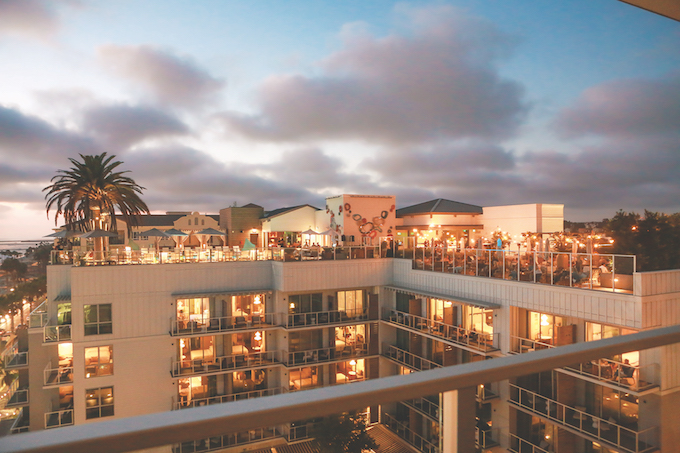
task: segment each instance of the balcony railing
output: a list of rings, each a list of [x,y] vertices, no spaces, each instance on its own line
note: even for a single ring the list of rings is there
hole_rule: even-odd
[[[499,350],[493,345],[498,343],[499,335],[486,332],[479,332],[452,325],[388,308],[383,308],[383,319],[409,328],[416,331],[433,335],[440,337],[444,340],[460,346],[465,346],[474,350],[482,352],[490,352]]]
[[[402,401],[403,404],[415,409],[434,421],[439,422],[439,418],[440,410],[439,405],[433,402],[426,398],[421,397],[416,399],[406,400]]]
[[[405,424],[388,414],[383,412],[381,418],[381,422],[400,437],[418,450],[424,453],[439,453],[440,450],[437,444],[428,440],[417,434],[413,431]]]
[[[19,348],[18,342],[15,337],[15,340],[4,350],[2,354],[2,358],[4,365],[5,369],[15,369],[25,367],[28,365],[28,351],[20,351]]]
[[[47,300],[45,300],[29,314],[28,323],[29,329],[38,328],[42,328],[47,325],[48,320],[47,307]]]
[[[513,453],[550,453],[548,449],[542,448],[532,443],[513,434],[509,434],[510,443],[509,447],[509,451]],[[548,448],[547,444],[545,448]],[[548,443],[544,441],[546,444]]]
[[[45,429],[55,428],[64,426],[73,425],[73,409],[64,409],[66,410],[61,410],[50,412],[44,414],[45,422]]]
[[[287,366],[299,366],[303,365],[328,362],[349,359],[366,356],[368,352],[368,348],[366,342],[353,345],[347,345],[340,349],[333,347],[301,351],[288,352],[286,363]]]
[[[521,337],[511,335],[510,338],[511,342],[511,346],[510,351],[514,353],[524,353],[536,351],[536,350],[553,348],[554,346],[548,343],[542,342]]]
[[[499,398],[499,393],[497,389],[498,383],[488,383],[484,384],[477,385],[476,390],[476,397],[477,401],[482,402],[486,402],[495,398]]]
[[[29,431],[29,427],[30,421],[28,416],[24,412],[23,407],[22,407],[13,422],[10,429],[10,434],[17,434],[27,432]]]
[[[44,375],[44,386],[54,386],[73,383],[73,372],[74,368],[71,366],[59,366],[54,369],[50,360],[43,371]]]
[[[409,352],[392,345],[387,344],[383,344],[383,355],[390,358],[403,365],[404,365],[413,370],[420,371],[439,368],[443,366],[442,365]]]
[[[283,436],[283,432],[277,428],[256,428],[245,432],[235,433],[187,442],[173,446],[173,453],[194,453],[218,450],[252,443]]]
[[[213,317],[202,317],[194,319],[188,321],[171,318],[170,323],[170,334],[173,336],[183,336],[210,333],[229,332],[229,331],[249,329],[264,329],[276,326],[275,318],[275,314],[259,314],[261,315],[237,316]]]
[[[227,395],[220,395],[211,397],[186,399],[184,397],[180,397],[180,401],[176,402],[174,406],[175,410],[209,405],[226,403],[234,401],[238,401],[275,395],[287,392],[289,389],[282,387],[268,389],[256,390],[248,392],[235,393]]]
[[[70,323],[65,325],[48,325],[44,327],[44,343],[49,343],[64,342],[71,341],[71,327]]]
[[[599,441],[612,446],[616,449],[629,453],[644,453],[656,450],[659,432],[658,426],[651,427],[641,431],[636,431],[617,424],[613,418],[604,419],[577,408],[569,406],[513,384],[510,384],[510,401],[517,406],[546,418],[554,423],[591,437]]]
[[[490,448],[500,445],[499,441],[500,437],[500,431],[498,428],[486,429],[481,429],[477,426],[475,429],[475,443],[478,447],[483,449]]]
[[[8,400],[5,407],[15,407],[24,406],[28,404],[29,400],[29,388],[19,388],[19,380],[15,379],[10,386],[9,390],[7,394]]]
[[[324,311],[308,313],[303,313],[287,314],[286,323],[286,328],[294,328],[333,324],[357,322],[369,320],[368,312],[366,310],[344,311]]]
[[[281,363],[280,357],[282,351],[269,351],[267,352],[244,354],[239,354],[210,358],[192,360],[188,359],[172,362],[171,373],[173,377],[178,377],[207,374],[268,366]]]
[[[79,266],[98,265],[164,264],[169,263],[193,263],[243,261],[277,261],[292,262],[328,260],[346,260],[379,258],[388,256],[387,250],[378,246],[308,247],[300,247],[296,248],[280,247],[258,248],[246,251],[241,250],[237,247],[215,246],[204,249],[187,248],[180,250],[140,250],[128,251],[118,248],[105,251],[53,250],[51,254],[50,264],[67,264]]]
[[[516,281],[539,283],[543,284],[629,293],[633,292],[633,274],[636,268],[636,257],[632,255],[598,254],[588,253],[520,251],[480,249],[457,249],[438,246],[430,247],[414,246],[396,252],[396,257],[413,259],[412,269]]]

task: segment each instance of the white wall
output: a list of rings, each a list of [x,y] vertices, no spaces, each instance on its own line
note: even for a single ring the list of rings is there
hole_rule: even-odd
[[[319,226],[317,224],[316,209],[309,206],[304,207],[264,220],[262,226],[264,232],[274,232],[295,231],[299,232],[311,229],[318,231]]]
[[[484,225],[484,231],[485,237],[489,237],[498,227],[509,234],[511,238],[515,239],[514,236],[521,239],[521,233],[528,232],[548,233],[562,231],[563,229],[563,205],[551,204],[524,204],[516,205],[484,207],[481,220]]]

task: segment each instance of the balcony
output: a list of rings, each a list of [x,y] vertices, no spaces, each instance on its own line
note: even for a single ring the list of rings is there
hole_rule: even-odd
[[[591,254],[564,252],[523,252],[504,250],[472,249],[455,250],[451,248],[435,247],[420,247],[408,248],[398,252],[395,256],[412,259],[412,269],[480,277],[494,278],[512,281],[537,283],[546,285],[599,290],[633,294],[633,274],[636,268],[636,257],[632,255]]]
[[[279,428],[256,428],[245,432],[235,433],[182,443],[173,447],[173,453],[194,453],[218,450],[257,442],[278,437],[282,437],[284,434]]]
[[[497,389],[498,383],[488,383],[486,384],[481,384],[476,387],[476,400],[481,403],[487,402],[493,399],[499,398],[499,393]]]
[[[403,365],[414,371],[421,371],[439,368],[443,366],[442,365],[416,355],[392,345],[387,344],[383,344],[382,354],[398,363],[398,364]]]
[[[485,449],[492,448],[500,445],[499,441],[500,437],[500,430],[496,428],[494,429],[481,429],[477,426],[475,429],[475,443],[478,448]]]
[[[498,348],[494,346],[498,341],[499,335],[483,332],[478,332],[474,330],[470,330],[436,321],[423,317],[387,308],[383,308],[383,320],[405,327],[418,333],[432,335],[438,339],[454,345],[464,347],[476,353],[489,353],[498,351]]]
[[[188,359],[172,362],[171,375],[174,377],[187,377],[196,375],[215,374],[223,372],[229,372],[237,370],[258,368],[281,364],[280,356],[282,351],[270,351],[266,352],[247,354],[238,354],[205,359],[196,359],[192,360]]]
[[[287,367],[298,366],[337,361],[341,361],[361,357],[368,355],[368,346],[364,343],[352,345],[347,345],[339,349],[335,347],[315,349],[302,351],[288,352],[285,364]]]
[[[4,365],[5,369],[16,369],[23,368],[28,366],[28,351],[19,351],[18,341],[16,339],[4,350],[2,354],[2,358]]]
[[[399,402],[414,409],[429,419],[438,423],[439,419],[440,410],[439,405],[423,397],[413,399]]]
[[[217,396],[202,398],[193,398],[189,401],[181,397],[179,401],[175,403],[174,410],[210,405],[226,403],[234,401],[238,401],[286,393],[288,389],[281,387],[268,389],[256,390],[248,392],[234,393],[235,394]]]
[[[603,443],[617,450],[628,453],[645,453],[655,451],[658,440],[659,432],[658,426],[639,431],[633,430],[620,425],[612,418],[604,419],[588,413],[582,408],[568,406],[534,392],[522,388],[510,383],[510,402],[515,406],[522,409],[526,412],[543,418],[570,431],[581,435],[592,440]]]
[[[50,360],[43,371],[44,375],[44,381],[43,385],[46,387],[50,387],[64,385],[73,383],[73,366],[63,366],[53,367]],[[72,358],[70,362],[72,364]]]
[[[48,320],[47,307],[47,301],[45,300],[29,314],[28,323],[30,329],[38,328],[42,328],[47,325]]]
[[[438,445],[426,439],[409,429],[409,427],[395,418],[388,414],[383,412],[381,418],[381,422],[397,435],[419,451],[426,453],[439,453],[440,451]]]
[[[66,324],[64,325],[48,325],[44,327],[44,343],[52,343],[67,342],[71,341],[71,324]]]
[[[61,410],[49,412],[44,414],[45,422],[45,429],[57,428],[64,426],[73,425],[73,409],[64,409],[66,410]]]
[[[544,448],[536,445],[513,434],[509,434],[510,445],[508,450],[513,453],[549,453],[547,442],[543,441],[546,444]]]
[[[20,388],[18,379],[15,379],[10,386],[9,390],[7,394],[8,400],[5,407],[19,407],[28,405],[29,399],[29,392],[28,388]]]
[[[11,426],[10,431],[11,434],[17,434],[27,432],[29,431],[29,427],[30,421],[28,416],[24,413],[23,406],[19,411],[19,412]]]
[[[295,328],[314,327],[321,325],[344,324],[352,324],[371,320],[366,311],[356,312],[349,313],[345,311],[339,311],[324,311],[309,313],[305,313],[287,314],[286,323],[285,327],[289,329]]]
[[[275,320],[275,314],[262,314],[264,315],[236,316],[199,318],[188,321],[184,321],[171,318],[170,323],[170,335],[175,336],[187,336],[204,334],[237,331],[252,329],[256,329],[261,330],[269,328],[277,327]]]

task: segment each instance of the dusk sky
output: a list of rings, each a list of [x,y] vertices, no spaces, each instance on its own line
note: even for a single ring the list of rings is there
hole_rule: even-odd
[[[487,0],[427,1],[199,0],[0,0],[0,240],[38,238],[53,232],[54,212],[47,219],[43,189],[57,170],[69,168],[69,157],[106,151],[117,156],[145,192],[143,198],[153,212],[186,211],[213,213],[233,204],[257,203],[267,210],[307,203],[323,208],[325,196],[348,193],[397,195],[398,208],[440,197],[483,206],[529,203],[563,203],[567,220],[579,221],[609,218],[618,210],[680,212],[680,23],[614,0]]]

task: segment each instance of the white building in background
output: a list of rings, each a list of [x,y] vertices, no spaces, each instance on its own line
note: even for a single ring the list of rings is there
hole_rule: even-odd
[[[6,366],[19,374],[10,394],[10,407],[22,408],[13,432],[32,431],[211,404],[362,381],[609,337],[679,323],[680,271],[618,273],[634,258],[583,254],[561,257],[547,253],[464,249],[434,244],[431,238],[479,239],[492,230],[545,232],[555,229],[563,211],[560,204],[483,208],[440,199],[397,210],[394,197],[345,195],[328,199],[325,210],[304,205],[261,216],[261,229],[232,230],[262,243],[306,240],[305,230],[328,234],[340,246],[310,250],[292,247],[278,254],[262,248],[247,255],[221,249],[193,262],[168,255],[165,261],[85,261],[49,266],[47,302],[32,314],[30,326],[5,353]],[[540,452],[673,452],[680,441],[680,423],[673,413],[680,400],[679,345],[611,357],[505,382],[480,382],[477,389],[366,408],[373,433],[385,443],[403,443],[403,448],[430,453],[485,451]],[[169,452],[285,450],[308,437],[309,420],[291,420],[289,424],[209,438],[156,450]],[[250,204],[245,211],[231,211],[232,225],[247,225],[259,207]],[[597,267],[601,260],[610,265],[606,270]],[[631,284],[616,286],[626,278]]]

